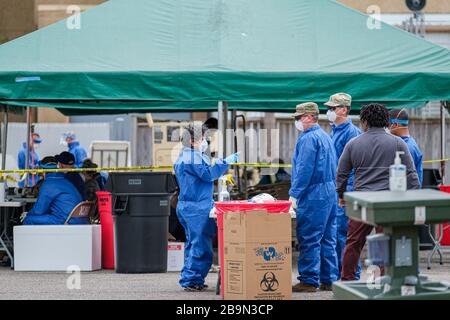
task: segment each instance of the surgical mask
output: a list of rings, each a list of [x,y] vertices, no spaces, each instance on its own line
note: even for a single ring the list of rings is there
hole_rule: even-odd
[[[33,148],[36,150],[37,148],[38,150],[40,145],[38,143],[34,143],[36,144],[33,144]]]
[[[399,129],[407,129],[409,128],[405,126],[393,128],[392,127],[391,125],[390,130],[391,132]]]
[[[304,132],[304,127],[302,122],[300,120],[296,120],[295,122],[295,126],[297,129],[297,130],[302,132],[303,130]]]
[[[335,112],[336,111],[330,110],[328,110],[326,115],[327,115],[328,120],[333,123],[336,121],[337,116]]]
[[[204,139],[203,138],[200,148],[201,152],[203,152],[203,153],[207,150],[208,146],[208,142]]]
[[[406,112],[404,108],[402,108],[399,113],[398,113],[396,118],[392,120],[390,120],[391,125],[389,128],[391,132],[400,129],[408,129],[409,120],[399,120],[398,118],[402,112]],[[405,126],[396,127],[398,128],[393,128],[393,124],[394,124],[397,123]]]

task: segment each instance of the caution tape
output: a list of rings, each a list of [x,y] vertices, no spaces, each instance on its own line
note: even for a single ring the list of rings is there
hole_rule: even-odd
[[[132,171],[141,171],[164,170],[173,170],[173,166],[142,166],[138,167],[128,167],[106,168],[74,168],[42,169],[20,169],[0,170],[0,174],[19,174],[21,175],[26,173],[33,174],[54,173],[61,172],[59,173],[76,172],[109,172]]]
[[[26,173],[33,174],[53,173],[82,172],[115,172],[138,171],[153,171],[158,170],[173,171],[175,167],[171,166],[145,166],[127,167],[105,168],[74,168],[42,169],[18,169],[0,170],[0,175],[7,174],[18,174],[22,175]],[[290,164],[273,164],[251,163],[236,163],[229,165],[235,167],[245,167],[268,168],[290,168],[293,166]],[[422,161],[424,163],[437,163],[450,161],[450,157],[445,159],[431,160]],[[14,178],[8,176],[4,177],[0,176],[0,181],[4,179],[14,180]]]
[[[269,168],[290,168],[293,166],[290,164],[269,164],[251,163],[237,163],[235,164],[231,164],[231,166],[246,167]]]
[[[10,181],[13,182],[19,182],[20,180],[8,175],[6,176],[2,176],[4,175],[0,176],[0,182]]]
[[[447,159],[432,160],[428,160],[422,162],[424,163],[435,163],[446,162],[450,161],[450,158],[446,158]]]

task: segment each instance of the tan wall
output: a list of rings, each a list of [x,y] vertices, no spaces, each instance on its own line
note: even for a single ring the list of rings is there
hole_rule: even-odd
[[[38,24],[39,28],[42,28],[63,19],[67,18],[69,15],[66,10],[68,6],[74,5],[78,5],[81,11],[87,10],[105,1],[106,0],[36,0],[36,4],[38,17]]]
[[[38,122],[45,123],[67,123],[69,122],[69,118],[65,116],[57,110],[56,109],[48,108],[38,108],[37,115]]]
[[[409,13],[411,12],[407,7],[404,0],[339,0],[337,1],[366,13],[367,9],[370,5],[376,5],[380,6],[382,13]],[[426,13],[450,13],[450,0],[427,0],[427,4],[424,11]]]
[[[9,41],[33,31],[36,30],[37,26],[35,11],[35,0],[0,0],[0,44]]]

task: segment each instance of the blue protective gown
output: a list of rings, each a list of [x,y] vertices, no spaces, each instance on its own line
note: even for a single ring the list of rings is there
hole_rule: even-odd
[[[300,254],[298,260],[299,278],[300,282],[318,287],[320,283],[329,284],[337,280],[336,229],[336,214],[337,204],[335,179],[336,175],[336,156],[332,141],[328,134],[321,129],[318,124],[302,132],[297,141],[292,161],[292,172],[290,196],[297,199],[297,237],[299,244]]]
[[[414,138],[410,136],[401,136],[401,137],[406,143],[413,159],[413,161],[415,165],[421,187],[422,187],[423,177],[423,158],[422,153]]]
[[[68,216],[75,206],[82,201],[81,196],[75,187],[65,178],[63,173],[47,173],[44,181],[41,186],[36,203],[28,213],[23,222],[24,225],[60,225],[64,224]],[[84,224],[88,223],[87,218],[74,218],[69,221],[69,224]]]
[[[19,169],[26,169],[26,143],[23,143],[23,146],[21,150],[19,150],[18,157],[18,165]],[[29,167],[30,169],[37,168],[39,164],[39,157],[36,151],[34,150],[30,150],[29,161]],[[29,175],[28,175],[28,186],[34,186],[40,178],[36,175]],[[26,182],[22,181],[18,183],[19,187],[24,187]],[[33,176],[34,176],[34,184],[33,181]],[[34,155],[34,160],[33,158]]]
[[[332,124],[332,129],[331,136],[336,153],[337,159],[337,165],[347,143],[353,138],[361,134],[361,130],[353,124],[351,119],[348,119],[348,121],[337,126]],[[348,218],[345,213],[345,209],[338,206],[337,209],[337,242],[336,249],[338,260],[338,279],[340,279],[340,275],[342,268],[342,257],[347,237],[348,223]],[[349,178],[347,187],[347,191],[353,191],[353,183],[354,173],[352,173]],[[358,265],[358,270],[355,276],[358,281],[360,277],[360,265]]]
[[[75,165],[74,163],[75,168],[81,168],[82,166],[82,162],[87,158],[87,154],[86,150],[82,147],[81,147],[79,142],[78,141],[74,141],[70,143],[69,146],[68,152],[69,152],[74,155],[75,159]]]
[[[180,286],[185,287],[199,285],[203,285],[206,277],[212,264],[213,255],[212,240],[216,230],[215,222],[209,218],[210,211],[213,207],[213,190],[214,186],[213,182],[225,173],[229,166],[222,160],[216,160],[215,165],[211,166],[209,158],[200,152],[190,148],[184,148],[174,166],[176,177],[180,190],[177,208],[177,215],[186,233],[186,240],[184,266],[181,273]]]

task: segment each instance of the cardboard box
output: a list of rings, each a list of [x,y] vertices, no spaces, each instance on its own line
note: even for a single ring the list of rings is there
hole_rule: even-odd
[[[291,218],[288,213],[270,214],[265,211],[250,211],[246,212],[229,212],[224,214],[224,263],[225,281],[224,300],[290,300],[292,296],[292,259],[291,236]]]
[[[184,250],[185,244],[182,242],[169,242],[168,247],[168,256],[167,271],[170,272],[180,272],[182,269],[184,265]]]

